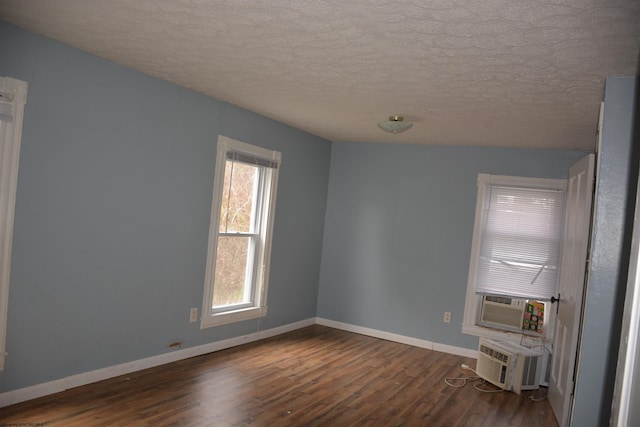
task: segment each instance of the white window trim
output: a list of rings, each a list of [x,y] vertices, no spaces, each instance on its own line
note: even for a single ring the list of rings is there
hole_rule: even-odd
[[[566,189],[567,179],[552,179],[478,174],[478,191],[473,235],[467,288],[462,326],[463,333],[480,337],[499,339],[515,342],[521,342],[525,336],[531,339],[542,339],[546,341],[552,341],[553,328],[555,319],[555,311],[547,310],[549,318],[545,326],[545,332],[542,334],[522,332],[513,332],[486,327],[477,324],[482,297],[475,292],[474,280],[478,269],[478,254],[480,250],[480,239],[482,223],[482,212],[486,189],[488,185],[499,185],[521,187],[559,189]]]
[[[12,110],[13,120],[10,124],[4,123],[2,131],[5,135],[0,135],[0,182],[4,185],[0,186],[0,372],[4,369],[5,359],[7,355],[6,348],[6,332],[7,328],[11,257],[18,171],[24,109],[26,103],[28,83],[8,77],[0,77],[0,92],[14,96]]]
[[[218,312],[213,311],[211,302],[213,298],[213,287],[215,275],[216,255],[221,200],[223,188],[225,165],[227,158],[226,153],[230,151],[242,153],[274,161],[280,166],[281,160],[281,153],[241,142],[219,134],[215,170],[209,236],[201,321],[201,329],[267,316],[267,296],[271,250],[271,246],[275,209],[278,175],[279,168],[274,170],[270,186],[265,187],[265,196],[269,202],[267,209],[268,217],[264,225],[266,229],[260,232],[266,237],[262,245],[262,254],[257,257],[262,260],[262,265],[255,269],[257,276],[255,280],[256,292],[256,300],[253,306],[230,311]]]

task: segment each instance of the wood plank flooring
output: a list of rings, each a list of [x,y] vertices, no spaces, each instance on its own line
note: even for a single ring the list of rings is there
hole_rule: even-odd
[[[369,426],[481,426],[491,427],[512,426],[557,427],[547,399],[536,403],[527,397],[532,394],[539,395],[539,390],[518,395],[511,393],[482,393],[469,384],[462,388],[449,387],[444,381],[445,377],[469,376],[469,372],[460,370],[462,362],[474,367],[475,360],[400,344],[322,326],[315,325],[269,339],[145,370],[0,409],[0,425],[37,425],[74,427],[79,426]]]

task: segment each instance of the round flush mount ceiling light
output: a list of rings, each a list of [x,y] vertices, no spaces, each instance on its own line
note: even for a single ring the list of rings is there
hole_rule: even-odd
[[[378,122],[378,126],[383,130],[390,133],[399,133],[407,130],[413,126],[412,122],[404,121],[404,117],[395,115],[396,116],[389,116],[388,120],[385,120]]]

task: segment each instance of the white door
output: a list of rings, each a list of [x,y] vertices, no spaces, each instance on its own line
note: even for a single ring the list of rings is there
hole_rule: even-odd
[[[570,168],[567,190],[566,210],[561,263],[559,274],[559,302],[557,307],[552,306],[557,312],[553,344],[553,358],[548,397],[557,420],[561,427],[569,425],[570,411],[574,388],[574,376],[583,296],[590,229],[594,174],[594,155],[590,154]]]

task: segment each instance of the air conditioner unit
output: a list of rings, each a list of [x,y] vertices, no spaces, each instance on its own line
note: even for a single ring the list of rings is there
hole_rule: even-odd
[[[492,339],[480,338],[476,369],[476,373],[482,378],[500,388],[520,394],[522,390],[530,390],[539,388],[541,379],[544,374],[542,367],[543,357],[543,352],[534,350],[514,343],[497,341]]]
[[[526,300],[507,297],[491,296],[484,295],[482,298],[481,310],[479,324],[483,326],[494,327],[520,332],[522,331],[526,305]]]

